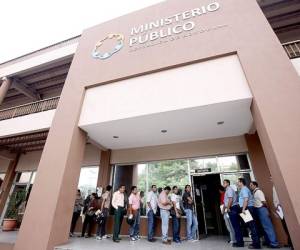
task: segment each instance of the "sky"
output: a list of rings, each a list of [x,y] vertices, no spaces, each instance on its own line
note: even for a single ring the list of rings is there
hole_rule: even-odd
[[[87,0],[83,1],[77,0],[27,0],[23,1],[17,0],[11,0],[7,1],[0,1],[1,18],[0,31],[0,63],[53,44],[72,37],[81,34],[83,30],[87,28],[128,13],[135,11],[162,1],[163,0]]]

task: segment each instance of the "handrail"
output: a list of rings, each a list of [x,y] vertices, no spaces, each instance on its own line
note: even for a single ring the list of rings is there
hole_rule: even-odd
[[[60,97],[58,96],[59,97],[55,97],[38,101],[13,107],[1,110],[0,111],[0,121],[2,120],[11,119],[16,117],[23,116],[31,114],[45,111],[55,109],[57,108],[58,102]]]
[[[295,40],[297,41],[288,42],[281,45],[284,47],[284,48],[290,59],[299,58],[300,56],[300,40]]]

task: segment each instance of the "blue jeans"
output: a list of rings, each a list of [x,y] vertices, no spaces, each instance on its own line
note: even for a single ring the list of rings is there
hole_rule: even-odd
[[[177,242],[180,241],[180,218],[177,218],[176,215],[172,215],[172,221],[173,237],[173,241]]]
[[[276,235],[274,230],[273,225],[270,219],[269,214],[269,213],[266,207],[262,207],[258,208],[254,208],[254,212],[255,212],[257,217],[258,217],[261,224],[267,237],[266,236],[267,243],[271,245],[272,246],[278,246],[279,244],[277,240]]]
[[[170,211],[168,210],[160,209],[161,221],[162,240],[165,241],[169,240],[168,239],[168,233],[169,221]]]
[[[238,206],[236,205],[232,207],[231,207],[229,212],[228,213],[229,217],[235,233],[235,236],[237,245],[242,246],[244,246],[244,244],[242,232],[240,224],[240,215],[239,217],[240,210]]]
[[[230,239],[232,243],[236,243],[235,232],[230,220],[228,213],[224,213],[224,215],[223,215],[226,227],[230,235]]]
[[[147,214],[148,220],[148,240],[152,240],[154,236],[155,224],[155,215],[152,209],[150,210],[149,210]]]
[[[196,216],[191,209],[187,209],[183,210],[185,211],[187,223],[186,227],[187,233],[186,231],[187,236],[187,240],[192,240],[197,238],[196,233],[196,232],[198,228],[198,221]]]
[[[140,211],[139,209],[135,211],[134,217],[134,221],[133,225],[130,226],[129,231],[130,237],[134,237],[138,235],[139,231],[140,219]]]

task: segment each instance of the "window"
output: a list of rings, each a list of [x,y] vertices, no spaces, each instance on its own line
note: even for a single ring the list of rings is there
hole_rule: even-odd
[[[34,179],[36,172],[32,171],[28,171],[26,172],[17,172],[8,198],[6,201],[5,207],[0,220],[1,224],[5,216],[9,217],[13,215],[17,217],[18,224],[18,228],[21,224],[26,207],[30,194],[33,185]],[[17,215],[14,209],[11,208],[13,207],[17,207]]]
[[[143,191],[147,192],[154,183],[158,187],[163,187],[167,186],[167,185],[171,187],[175,185],[182,189],[186,184],[189,184],[189,175],[188,160],[169,160],[171,161],[153,162],[146,164],[138,164],[138,188]]]
[[[191,170],[195,170],[199,169],[206,170],[204,169],[208,170],[205,172],[217,172],[219,171],[218,168],[216,157],[211,157],[213,158],[207,158],[191,159],[190,162],[190,166]]]
[[[236,192],[237,190],[237,186],[238,178],[245,178],[247,184],[248,186],[251,180],[252,180],[251,175],[250,173],[236,173],[232,174],[222,174],[222,182],[225,178],[226,179],[230,180],[230,183],[232,187],[233,187]]]
[[[92,166],[90,167],[84,167],[81,169],[78,187],[81,191],[84,198],[85,197],[89,194],[93,192],[96,192],[98,176],[99,168],[98,166]]]
[[[16,181],[18,183],[28,183],[30,180],[32,172],[20,172],[17,174]]]
[[[239,165],[241,170],[246,170],[250,169],[250,167],[247,155],[238,155],[237,158]]]
[[[222,172],[223,170],[224,172],[229,171],[237,171],[239,168],[237,161],[237,160],[236,156],[228,156],[224,157],[218,157],[218,163]]]

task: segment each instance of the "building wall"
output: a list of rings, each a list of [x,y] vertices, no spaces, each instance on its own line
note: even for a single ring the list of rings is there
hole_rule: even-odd
[[[191,142],[182,143],[148,147],[127,149],[115,150],[112,151],[111,160],[111,164],[139,163],[144,162],[164,160],[197,157],[213,155],[217,155],[247,152],[248,150],[244,136],[239,136],[235,137],[223,138],[211,140],[206,140]]]
[[[33,151],[35,152],[30,152],[22,155],[17,166],[16,171],[35,171],[39,168],[38,167],[42,153],[42,151]],[[96,147],[89,143],[86,147],[84,157],[82,164],[82,166],[99,166],[100,162],[100,150]],[[1,158],[0,160],[0,165],[1,163]]]
[[[285,233],[284,229],[283,229],[281,220],[276,215],[276,209],[273,204],[273,184],[271,180],[271,176],[268,165],[266,161],[264,153],[259,139],[257,133],[252,135],[245,135],[246,140],[249,150],[249,155],[253,171],[254,171],[255,178],[259,185],[259,188],[264,192],[268,206],[271,212],[270,214],[277,236],[278,240],[282,245],[286,245],[288,243],[287,239],[287,235]]]
[[[195,0],[170,0],[88,29],[82,35],[63,90],[59,104],[39,166],[39,171],[14,250],[35,250],[44,249],[51,250],[57,245],[67,241],[75,195],[74,191],[81,165],[80,160],[83,155],[86,135],[77,127],[86,88],[106,84],[132,77],[181,66],[230,54],[237,54],[242,66],[254,98],[252,112],[268,165],[280,198],[286,211],[286,218],[296,249],[300,249],[299,231],[300,209],[300,198],[298,183],[300,173],[297,168],[300,143],[299,121],[300,91],[299,77],[273,31],[255,0],[248,1],[220,0],[221,7],[218,11],[205,14],[192,20],[200,30],[197,34],[184,36],[151,46],[143,45],[131,49],[128,43],[131,28],[143,24],[211,3],[210,0],[199,1]],[[124,34],[127,40],[123,49],[106,61],[93,59],[91,54],[98,41],[113,32]],[[47,195],[47,203],[39,202]]]

